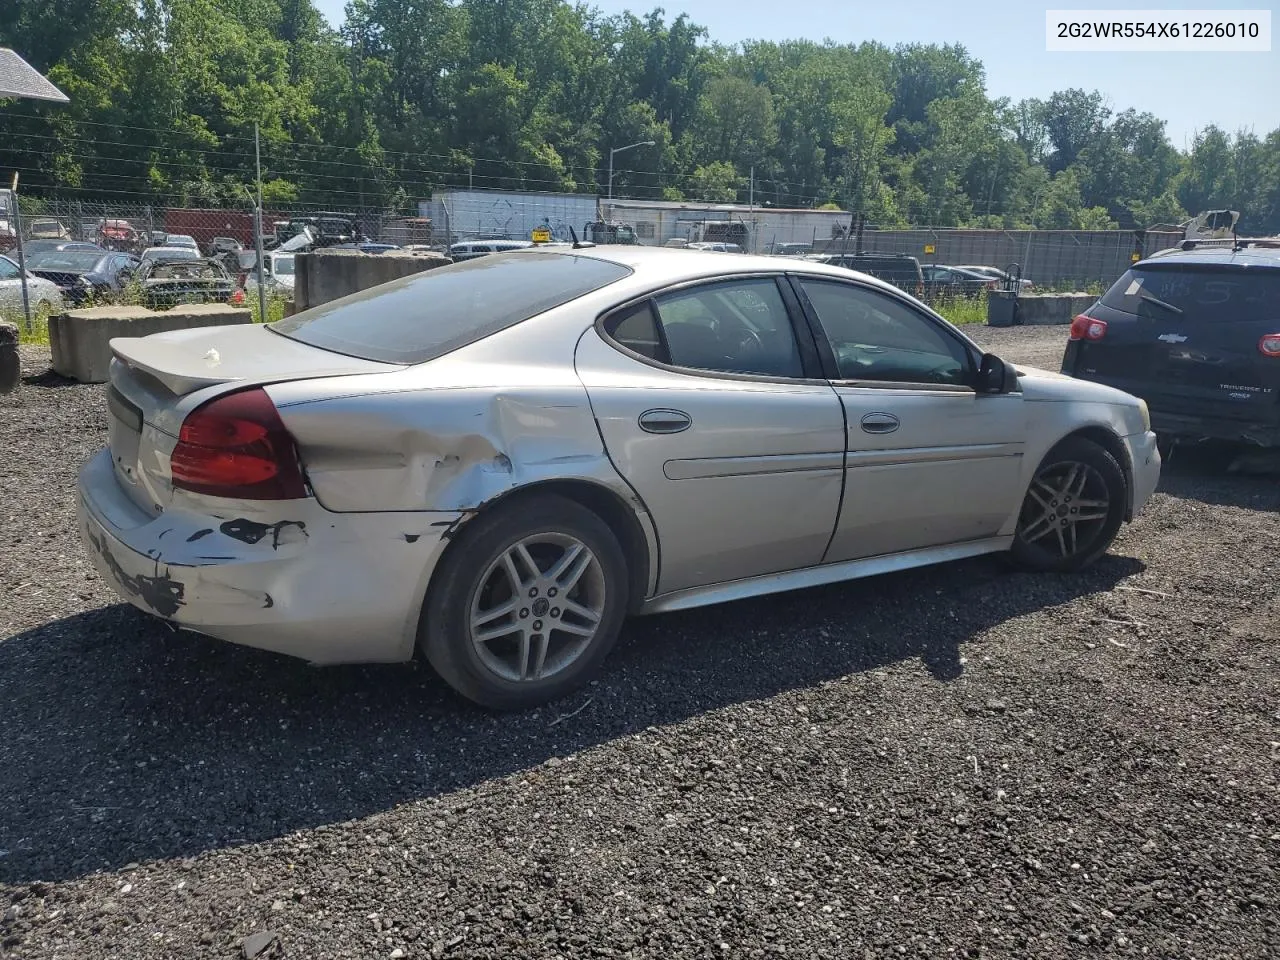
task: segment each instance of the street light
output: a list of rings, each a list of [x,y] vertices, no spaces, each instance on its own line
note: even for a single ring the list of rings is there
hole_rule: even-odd
[[[611,200],[612,196],[613,166],[614,155],[641,146],[656,146],[655,141],[650,140],[635,143],[619,148],[612,148],[610,152],[608,182],[607,198]]]

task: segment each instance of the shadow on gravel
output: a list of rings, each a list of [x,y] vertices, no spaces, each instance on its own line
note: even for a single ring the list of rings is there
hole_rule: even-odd
[[[426,669],[411,665],[322,669],[173,630],[122,605],[48,623],[0,643],[0,797],[0,881],[60,880],[157,858],[182,857],[365,816],[536,766],[544,761],[646,729],[904,661],[919,660],[939,685],[962,673],[961,646],[1003,621],[1105,590],[1142,569],[1140,561],[1110,555],[1082,575],[1056,576],[1016,573],[990,558],[631,622],[599,683],[564,703],[521,715],[488,715],[462,702]],[[1043,639],[1052,657],[1052,635]]]
[[[1201,445],[1179,445],[1163,465],[1159,490],[1172,496],[1220,506],[1232,506],[1251,510],[1280,511],[1280,451],[1253,451],[1233,445],[1208,443]]]

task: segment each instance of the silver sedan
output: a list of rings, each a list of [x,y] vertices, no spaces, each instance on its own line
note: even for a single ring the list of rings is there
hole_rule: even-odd
[[[1095,561],[1153,493],[1161,464],[1143,401],[1106,387],[1002,362],[913,298],[871,277],[812,262],[627,246],[584,246],[493,255],[417,274],[270,324],[197,329],[112,342],[110,446],[85,464],[79,480],[81,532],[94,564],[123,598],[184,628],[321,663],[409,660],[419,653],[460,693],[491,708],[521,708],[565,695],[601,666],[628,615],[677,610],[998,552],[1038,570],[1072,571]]]

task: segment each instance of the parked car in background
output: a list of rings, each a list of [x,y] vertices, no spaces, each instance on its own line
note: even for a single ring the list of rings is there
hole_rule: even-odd
[[[812,254],[804,259],[840,267],[873,276],[916,296],[923,296],[925,292],[924,278],[921,266],[917,258],[907,255],[874,253],[846,254],[838,253]]]
[[[23,310],[22,273],[15,258],[0,255],[0,311],[8,317],[20,316]],[[27,270],[27,297],[32,313],[57,311],[65,306],[59,287],[49,280],[37,276]]]
[[[1152,424],[1163,442],[1218,440],[1267,447],[1280,446],[1280,249],[1263,246],[1229,246],[1166,250],[1134,265],[1090,308],[1073,321],[1060,372],[1067,375],[1113,386],[1145,399],[1150,408]]]
[[[182,303],[228,303],[237,295],[243,296],[223,266],[216,259],[198,258],[144,259],[136,275],[142,291],[144,301],[151,309],[167,309]]]
[[[812,253],[812,244],[805,242],[780,242],[770,244],[768,251],[769,255],[778,256],[802,257]]]
[[[136,227],[126,219],[109,219],[99,221],[95,235],[95,242],[100,246],[106,249],[122,252],[135,252],[144,242],[142,235]]]
[[[30,272],[56,284],[66,302],[77,305],[89,300],[108,299],[122,291],[136,272],[141,262],[138,258],[130,254],[111,251],[93,250],[50,250],[28,256],[27,263]]]
[[[140,256],[143,261],[184,259],[189,260],[198,260],[203,258],[199,251],[184,247],[156,246],[145,249]]]
[[[236,239],[228,237],[214,237],[210,243],[210,253],[213,255],[218,255],[226,253],[238,253],[245,249],[244,244],[240,241]]]
[[[1142,402],[1118,390],[1004,363],[922,304],[880,280],[818,263],[753,256],[701,257],[654,247],[527,248],[423,272],[265,324],[225,326],[112,340],[110,445],[83,466],[78,485],[81,540],[104,581],[130,603],[191,630],[321,663],[410,660],[418,651],[457,692],[491,708],[524,708],[562,697],[598,672],[629,614],[674,611],[985,554],[1006,553],[1023,567],[1060,574],[1085,568],[1106,552],[1123,523],[1139,514],[1158,483],[1160,461]]]
[[[292,253],[265,252],[263,263],[263,279],[268,295],[291,297],[294,293],[296,260]],[[258,286],[256,266],[256,254],[250,254],[243,276],[243,286],[247,297],[251,299],[256,298]]]
[[[166,234],[161,246],[189,249],[199,251],[199,245],[193,237],[189,235],[177,234]]]
[[[27,226],[27,236],[32,240],[70,240],[71,234],[68,228],[57,219],[41,217],[32,219]]]
[[[996,280],[1002,284],[1009,284],[1013,278],[1005,270],[995,267],[984,265],[960,265],[955,269],[961,269],[977,273]],[[1030,292],[1035,289],[1035,284],[1031,281],[1020,277],[1018,290],[1022,293]]]
[[[484,240],[469,240],[457,242],[451,245],[449,249],[449,255],[455,262],[459,262],[491,254],[497,252],[505,252],[530,248],[534,246],[533,241],[521,240],[493,239]]]
[[[960,267],[934,264],[921,265],[926,297],[975,297],[994,288],[998,282],[995,278]]]

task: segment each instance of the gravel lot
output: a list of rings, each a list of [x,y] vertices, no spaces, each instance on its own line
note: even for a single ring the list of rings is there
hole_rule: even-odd
[[[631,623],[605,677],[587,693],[534,715],[492,717],[465,706],[422,668],[316,668],[172,631],[114,601],[82,555],[73,526],[74,469],[105,440],[103,388],[65,385],[44,373],[48,352],[24,348],[29,380],[0,409],[0,956],[38,958],[263,958],[578,957],[1275,957],[1280,938],[1280,673],[1276,478],[1229,475],[1209,457],[1174,463],[1143,519],[1125,530],[1109,557],[1081,577],[1014,574],[992,558]],[[1063,329],[978,330],[1007,358],[1057,368]]]

